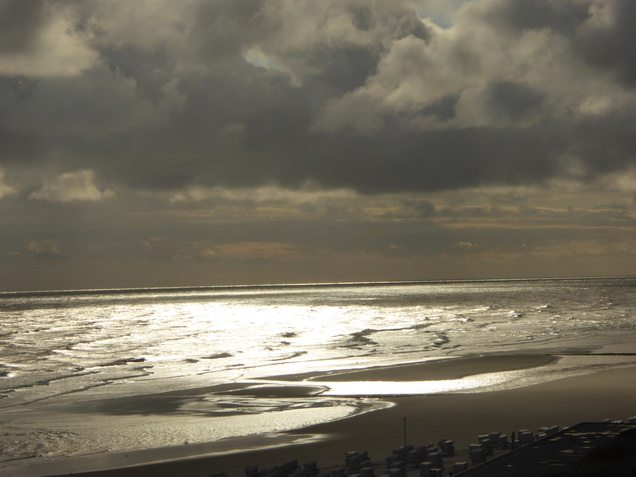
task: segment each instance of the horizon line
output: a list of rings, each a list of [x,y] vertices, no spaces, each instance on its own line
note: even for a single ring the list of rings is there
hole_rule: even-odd
[[[610,276],[565,276],[543,277],[487,278],[403,280],[361,281],[285,283],[240,284],[208,285],[160,286],[109,288],[52,289],[36,290],[16,290],[0,291],[0,298],[7,297],[14,297],[30,295],[54,295],[77,294],[85,295],[94,294],[135,294],[156,291],[160,292],[177,291],[230,290],[248,290],[260,288],[317,288],[340,287],[412,285],[450,283],[499,282],[557,280],[621,279],[636,278],[636,275],[612,275]]]

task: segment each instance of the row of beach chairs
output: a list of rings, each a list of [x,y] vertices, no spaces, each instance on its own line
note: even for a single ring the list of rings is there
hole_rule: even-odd
[[[469,447],[469,458],[473,464],[481,463],[486,461],[488,457],[493,455],[495,450],[505,450],[514,449],[534,442],[538,439],[554,434],[560,430],[559,426],[552,426],[539,428],[536,436],[531,430],[523,429],[513,433],[510,441],[507,435],[496,432],[492,432],[486,435],[482,435],[478,437],[479,444],[471,444]]]
[[[429,444],[421,446],[405,445],[395,449],[385,459],[387,477],[407,477],[408,469],[419,469],[419,477],[442,477],[446,470],[454,475],[469,469],[469,462],[453,462],[450,469],[445,469],[443,458],[456,456],[454,442],[448,439],[444,439],[435,444]],[[366,451],[345,452],[344,466],[321,473],[315,460],[301,464],[295,459],[273,467],[260,468],[256,465],[245,466],[245,477],[384,477],[375,475],[375,468]],[[498,450],[511,450],[534,442],[538,439],[547,437],[560,431],[559,425],[538,428],[536,433],[526,429],[516,431],[510,436],[498,432],[494,432],[478,436],[478,443],[469,445],[468,454],[472,466],[484,462]],[[228,477],[225,473],[211,474],[211,477]],[[627,419],[629,423],[636,424],[636,416]]]
[[[444,469],[443,457],[455,456],[454,442],[445,438],[436,445],[431,443],[423,446],[418,446],[406,445],[393,450],[391,454],[385,458],[389,477],[406,477],[406,472],[408,468],[419,468],[421,477],[434,477],[441,476]]]
[[[435,444],[431,443],[421,446],[405,445],[395,449],[386,458],[386,477],[407,477],[407,469],[418,469],[420,477],[443,477],[445,470],[451,471],[453,475],[468,469],[468,462],[453,462],[450,469],[445,469],[444,458],[456,456],[454,442],[448,439],[444,439]],[[315,461],[308,462],[300,466],[297,459],[272,467],[260,468],[255,465],[245,467],[245,477],[376,477],[373,464],[366,451],[354,451],[345,453],[344,466],[325,472],[320,472]],[[489,435],[479,436],[479,444],[471,445],[469,452],[473,464],[485,461],[488,455],[492,455],[494,448],[509,449],[510,447],[506,436],[499,433],[490,433]],[[217,474],[210,477],[228,477],[223,474]],[[519,431],[520,436],[525,431]]]
[[[293,459],[282,464],[271,467],[260,468],[256,465],[250,465],[245,468],[246,477],[317,477],[320,475],[318,469],[317,463],[314,461],[307,462],[300,466],[297,459]],[[224,477],[224,475],[216,475],[210,477]]]

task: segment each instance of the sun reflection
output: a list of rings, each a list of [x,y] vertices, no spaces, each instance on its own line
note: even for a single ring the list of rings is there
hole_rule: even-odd
[[[448,380],[422,381],[409,382],[403,381],[374,381],[320,382],[330,389],[322,395],[337,396],[381,396],[437,394],[472,391],[479,389],[503,384],[506,380],[503,376],[484,375],[476,377]]]
[[[338,397],[349,397],[353,396],[366,397],[399,396],[460,393],[468,393],[499,390],[511,387],[520,387],[535,384],[542,381],[556,379],[563,377],[563,373],[556,369],[544,372],[540,376],[530,370],[522,370],[480,374],[457,379],[441,380],[411,381],[320,381],[320,384],[328,388],[322,395]]]

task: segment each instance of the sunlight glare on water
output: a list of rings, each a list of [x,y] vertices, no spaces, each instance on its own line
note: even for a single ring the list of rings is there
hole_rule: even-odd
[[[326,381],[320,382],[330,389],[323,395],[338,396],[377,396],[422,395],[452,393],[471,391],[501,385],[509,381],[509,377],[501,373],[497,375],[483,375],[483,376],[449,380],[419,381],[366,381],[332,382]]]
[[[432,381],[378,382],[328,380],[329,375],[349,370],[459,357],[509,353],[534,353],[588,350],[583,343],[594,343],[593,349],[628,341],[636,330],[635,278],[615,279],[537,280],[249,287],[0,294],[3,325],[0,335],[0,407],[12,429],[10,450],[4,459],[24,459],[22,449],[45,448],[47,455],[95,451],[125,440],[115,424],[126,426],[127,422],[159,427],[154,438],[149,430],[142,445],[152,447],[182,434],[173,428],[199,435],[201,440],[241,436],[275,429],[275,416],[284,417],[286,429],[356,413],[365,396],[378,405],[382,396],[477,392],[525,385],[609,366],[634,364],[630,345],[625,356],[592,357],[589,362],[564,360],[558,365]],[[142,402],[139,408],[127,405],[115,412],[106,404],[129,398]],[[290,383],[295,393],[301,386],[325,387],[322,394],[289,394]],[[169,406],[152,412],[145,407],[147,395]],[[90,403],[99,403],[97,414],[74,414],[68,409],[88,410]],[[196,422],[203,414],[213,426],[203,433]],[[249,394],[256,384],[272,390],[271,395]],[[78,435],[75,440],[50,439],[51,435]],[[88,418],[107,415],[94,429]],[[177,399],[173,394],[192,390],[193,396]]]

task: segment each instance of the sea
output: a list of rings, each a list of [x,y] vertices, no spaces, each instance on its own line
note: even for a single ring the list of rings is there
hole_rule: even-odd
[[[602,369],[636,364],[636,277],[365,283],[15,292],[0,293],[0,471],[20,473],[21,466],[58,459],[194,444],[217,443],[247,436],[292,430],[389,406],[388,396],[401,395],[480,392],[522,386]],[[381,383],[312,381],[311,374],[491,354],[558,354],[562,359],[548,366],[455,379]],[[241,392],[260,388],[287,392]],[[291,387],[289,375],[299,376]],[[307,392],[289,392],[303,386]]]

